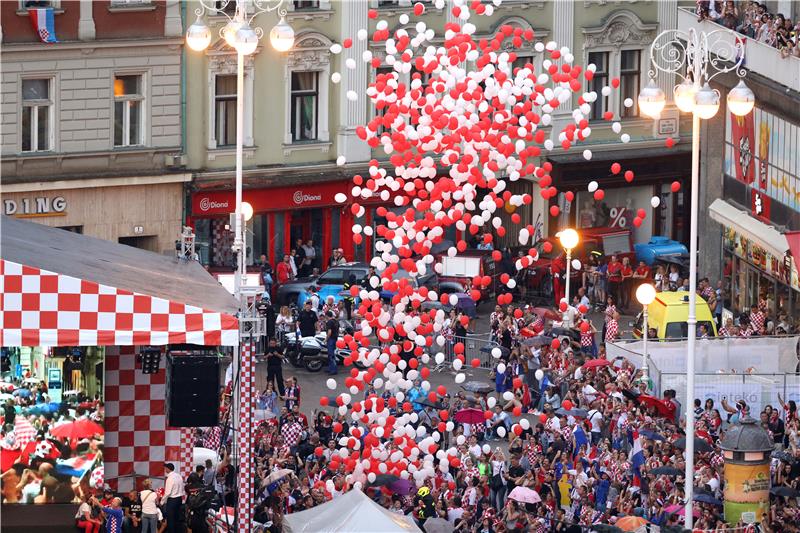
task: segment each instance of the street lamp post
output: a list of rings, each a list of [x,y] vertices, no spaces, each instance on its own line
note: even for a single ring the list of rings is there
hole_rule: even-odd
[[[568,228],[558,233],[559,240],[566,253],[566,270],[565,293],[565,297],[567,301],[567,309],[562,316],[562,323],[568,315],[570,302],[570,289],[571,267],[571,251],[576,247],[579,242],[579,235],[574,229]]]
[[[273,48],[282,52],[289,50],[294,42],[294,32],[284,19],[287,12],[283,6],[284,0],[198,0],[201,6],[194,11],[198,19],[186,30],[186,43],[191,49],[199,52],[205,50],[211,42],[211,32],[202,17],[206,11],[211,14],[226,16],[228,23],[220,29],[220,35],[237,53],[236,143],[235,162],[235,209],[232,222],[234,241],[232,247],[237,259],[234,281],[234,295],[240,305],[240,347],[232,359],[233,390],[231,426],[233,434],[232,458],[239,468],[240,476],[240,498],[244,498],[247,487],[251,487],[252,479],[242,479],[248,475],[250,459],[240,455],[240,443],[249,421],[241,419],[252,414],[242,401],[242,388],[244,379],[252,380],[252,369],[248,368],[242,373],[243,361],[252,361],[250,338],[254,333],[247,321],[247,299],[243,289],[246,278],[246,222],[253,216],[252,206],[242,201],[243,190],[244,92],[244,58],[256,51],[264,30],[251,26],[255,17],[262,13],[276,11],[281,18],[277,25],[271,30],[270,39]],[[247,505],[240,505],[237,519],[239,531],[249,531],[252,518],[252,509],[246,509]],[[228,5],[235,5],[233,16],[228,13]]]
[[[657,118],[666,104],[665,94],[655,83],[656,70],[681,77],[683,81],[673,89],[675,103],[682,112],[692,112],[692,160],[690,214],[690,245],[688,333],[685,419],[686,431],[685,492],[686,496],[685,527],[691,529],[693,524],[694,442],[694,414],[692,408],[694,397],[694,379],[696,328],[697,236],[699,172],[700,119],[711,119],[717,113],[720,103],[719,92],[709,86],[709,81],[720,74],[733,72],[741,78],[746,74],[741,67],[744,57],[744,44],[737,36],[732,43],[728,40],[732,34],[729,30],[722,29],[709,32],[698,32],[691,28],[687,31],[673,29],[664,31],[655,38],[650,49],[652,67],[649,72],[651,79],[648,85],[642,89],[638,98],[639,107],[644,114]],[[728,109],[738,116],[744,116],[754,108],[754,94],[741,82],[727,94]]]
[[[649,357],[647,349],[648,333],[648,305],[653,302],[656,296],[656,291],[653,285],[648,283],[644,283],[636,289],[636,296],[637,300],[643,307],[643,362],[642,364],[643,378],[649,385]]]

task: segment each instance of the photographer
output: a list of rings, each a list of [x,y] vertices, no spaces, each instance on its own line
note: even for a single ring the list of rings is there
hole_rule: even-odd
[[[284,354],[280,347],[278,347],[277,342],[275,338],[270,338],[266,352],[267,362],[267,383],[273,384],[273,386],[278,392],[280,398],[283,399],[285,393],[284,380],[282,374],[282,365],[284,358]]]

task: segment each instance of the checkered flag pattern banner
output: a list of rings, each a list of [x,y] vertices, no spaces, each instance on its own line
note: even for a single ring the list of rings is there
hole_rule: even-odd
[[[238,439],[240,462],[241,467],[239,473],[239,497],[237,514],[238,518],[237,522],[239,531],[250,531],[252,525],[254,502],[254,483],[255,472],[252,455],[254,446],[253,434],[254,430],[253,423],[254,407],[253,402],[255,377],[254,373],[255,367],[253,355],[253,346],[249,340],[243,342],[241,346],[240,382],[241,386],[241,404],[239,418]]]
[[[225,226],[228,224],[227,219],[212,219],[212,247],[213,263],[219,265],[231,265],[234,261],[234,256],[232,251],[233,239],[233,232]]]
[[[166,427],[166,369],[162,367],[156,374],[144,374],[137,362],[136,346],[122,347],[110,346],[105,349],[105,433],[104,456],[106,482],[115,490],[124,491],[140,488],[141,480],[152,476],[155,486],[165,474],[163,466],[164,461],[180,464],[179,471],[183,472],[182,440],[181,429]]]
[[[0,346],[110,346],[185,344],[237,346],[238,342],[238,321],[234,316],[71,277],[0,259]]]

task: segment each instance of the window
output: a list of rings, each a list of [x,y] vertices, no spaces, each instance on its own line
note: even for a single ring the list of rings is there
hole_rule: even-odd
[[[50,98],[51,86],[51,79],[22,79],[22,144],[21,148],[23,152],[29,152],[46,151],[51,149],[52,102]]]
[[[333,268],[324,273],[317,281],[318,284],[332,285],[343,284],[345,280],[346,270]]]
[[[22,4],[22,9],[49,8],[59,8],[59,2],[52,0],[24,0],[20,3]]]
[[[596,68],[593,78],[589,83],[589,90],[597,93],[597,98],[591,105],[592,109],[590,118],[593,120],[599,120],[603,118],[603,113],[608,110],[608,97],[602,95],[601,91],[603,87],[609,84],[609,52],[590,52],[588,56],[590,64],[594,64]]]
[[[378,7],[391,7],[398,6],[399,4],[399,0],[378,0]]]
[[[620,117],[627,118],[638,116],[638,109],[637,102],[640,84],[640,50],[625,50],[621,52],[620,61],[620,97],[622,102],[629,98],[633,101],[632,107],[625,107],[623,103],[620,108]]]
[[[294,10],[313,9],[319,9],[319,0],[294,0],[293,3]]]
[[[215,5],[216,10],[222,10],[229,15],[234,15],[236,10],[236,4],[237,4],[236,0],[216,0]]]
[[[127,146],[143,144],[142,135],[142,110],[143,96],[141,75],[116,75],[114,81],[114,146]]]
[[[215,120],[215,137],[217,146],[227,146],[235,144],[236,134],[236,121],[237,79],[235,75],[217,75],[215,79],[215,94],[214,98],[215,110],[214,118]]]
[[[319,91],[318,84],[319,72],[292,72],[291,79],[291,133],[293,142],[317,140],[317,120],[319,100]]]
[[[384,76],[390,74],[394,71],[393,67],[388,67],[385,66],[376,68],[376,79],[380,76]],[[375,117],[382,117],[385,115],[388,105],[383,106],[385,107],[375,109]],[[377,127],[377,135],[379,136],[385,132],[389,131],[389,128],[387,128],[382,124]]]

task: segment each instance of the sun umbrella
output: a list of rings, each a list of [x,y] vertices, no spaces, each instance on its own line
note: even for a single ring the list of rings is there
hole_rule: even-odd
[[[488,382],[476,381],[469,381],[460,386],[465,390],[470,392],[479,393],[488,393],[494,391],[494,386]]]
[[[387,486],[401,479],[398,476],[390,474],[377,474],[374,481],[368,485],[372,487]]]
[[[438,518],[430,518],[425,521],[424,525],[424,529],[426,533],[452,533],[455,527],[448,521],[444,519],[436,517]]]
[[[527,487],[518,486],[513,489],[509,495],[508,498],[521,503],[527,503],[534,504],[539,503],[542,501],[539,494],[534,490]]]
[[[655,475],[660,475],[675,476],[682,475],[684,472],[680,469],[668,466],[663,466],[654,469],[649,472]]]
[[[556,414],[564,416],[571,416],[575,418],[586,418],[588,415],[588,410],[580,408],[576,408],[569,410],[562,408],[560,408],[555,411]]]
[[[50,428],[50,434],[55,437],[62,438],[67,438],[73,443],[81,439],[92,437],[99,434],[104,434],[104,427],[91,420],[85,418]]]
[[[598,358],[596,359],[589,359],[583,366],[583,368],[588,369],[592,369],[611,365],[611,362],[606,359]]]
[[[800,492],[790,487],[782,486],[779,486],[770,488],[770,492],[772,495],[784,497],[790,497],[788,498],[796,497]]]
[[[414,484],[410,481],[406,479],[400,478],[385,486],[394,493],[398,495],[404,496],[410,494],[414,488]]]
[[[637,400],[643,405],[647,407],[655,407],[659,416],[670,418],[674,418],[674,408],[671,404],[669,405],[665,402],[655,397],[648,395],[640,395]]]
[[[693,501],[709,504],[722,507],[723,503],[721,501],[711,496],[713,495],[700,493],[693,496]]]
[[[794,463],[794,457],[790,453],[783,451],[774,451],[771,453],[771,457],[787,463]]]
[[[263,484],[265,485],[269,485],[278,481],[288,476],[289,475],[293,474],[293,471],[289,469],[280,469],[268,475]]]
[[[665,508],[664,511],[669,514],[676,514],[680,516],[685,516],[685,506],[681,504],[674,504]],[[693,507],[692,513],[695,518],[699,517],[701,514],[698,508]]]
[[[696,437],[694,439],[694,449],[695,453],[707,453],[713,451],[712,447],[706,440]],[[677,448],[682,450],[686,448],[686,438],[682,437],[674,442],[673,445]]]
[[[642,526],[647,524],[649,522],[647,520],[641,517],[637,516],[625,516],[619,519],[618,519],[615,525],[619,528],[624,531],[632,532]]]
[[[466,424],[476,424],[484,422],[486,419],[483,411],[479,409],[469,408],[457,412],[454,417],[454,420],[459,423]]]
[[[30,390],[25,388],[20,388],[22,389],[17,389],[13,391],[13,395],[15,396],[19,396],[25,398],[26,398],[31,396],[31,392]]]
[[[533,347],[539,347],[547,345],[550,345],[552,341],[552,337],[544,335],[539,335],[534,337],[530,337],[523,340],[522,344],[526,346]]]

